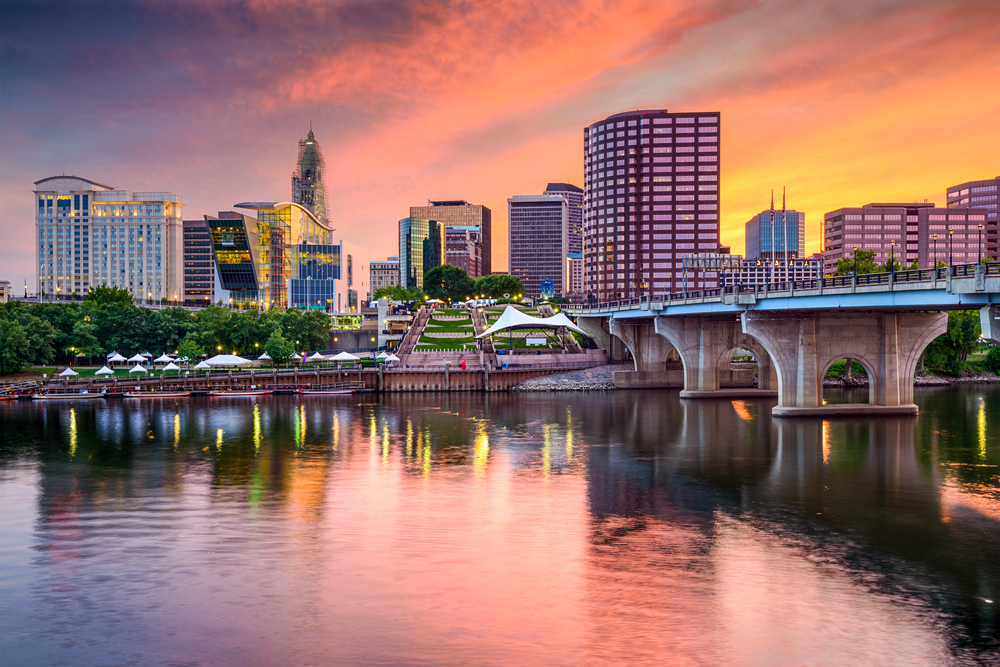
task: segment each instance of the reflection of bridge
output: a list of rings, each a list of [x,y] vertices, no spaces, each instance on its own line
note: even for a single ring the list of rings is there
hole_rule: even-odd
[[[735,349],[748,349],[758,361],[759,387],[756,393],[778,395],[774,415],[790,415],[870,412],[916,413],[912,398],[912,381],[918,360],[929,343],[947,330],[946,310],[981,309],[984,337],[1000,342],[997,305],[1000,300],[1000,262],[938,269],[829,278],[763,286],[746,286],[569,307],[565,310],[578,317],[578,324],[608,351],[609,360],[617,357],[614,348],[623,343],[635,361],[635,372],[629,380],[629,386],[669,386],[668,360],[679,358],[683,368],[683,398],[747,395],[755,390],[721,390],[720,380],[727,372]],[[870,405],[822,406],[822,379],[834,361],[851,357],[865,367],[870,379]]]

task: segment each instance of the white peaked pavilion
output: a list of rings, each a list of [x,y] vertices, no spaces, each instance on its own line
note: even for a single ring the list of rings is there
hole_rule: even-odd
[[[315,362],[324,361],[328,359],[326,357],[317,351],[314,354],[307,357],[306,362]]]
[[[258,361],[272,360],[270,356],[265,352],[258,357]]]
[[[168,364],[173,362],[173,359],[165,353],[154,360],[154,363],[161,363]]]
[[[342,352],[330,358],[331,361],[338,361],[336,362],[345,361],[356,361],[360,358],[347,352]]]
[[[493,335],[502,331],[521,329],[553,329],[566,328],[576,332],[588,338],[592,337],[574,324],[565,314],[561,313],[545,318],[531,316],[524,313],[510,305],[508,305],[497,321],[482,333],[475,337],[479,339]]]
[[[134,367],[129,370],[129,374],[136,372],[147,373],[147,371],[145,368],[138,364],[137,363]]]
[[[205,361],[201,361],[196,366],[195,364],[194,369],[199,370],[206,370],[211,368],[211,366]]]
[[[234,355],[228,354],[220,354],[208,359],[203,362],[209,366],[239,366],[251,363],[250,360]]]
[[[125,357],[120,354],[116,352],[114,355],[108,358],[108,363],[119,363],[127,361]]]
[[[172,362],[168,364],[163,368],[163,371],[167,371],[171,370],[175,371],[179,371],[180,369],[177,365]]]
[[[63,376],[76,376],[80,374],[72,370],[72,368],[68,368],[58,375]]]
[[[109,368],[105,365],[99,370],[95,372],[95,375],[107,375],[112,374],[115,372]]]

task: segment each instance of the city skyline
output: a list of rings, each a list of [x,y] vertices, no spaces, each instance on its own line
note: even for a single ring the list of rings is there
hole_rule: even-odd
[[[724,117],[720,242],[741,253],[745,220],[767,206],[770,190],[786,185],[797,210],[806,212],[806,255],[821,250],[823,214],[876,201],[929,201],[943,208],[947,186],[996,177],[1000,138],[1000,92],[983,85],[1000,48],[989,2],[874,4],[851,8],[815,3],[785,5],[622,4],[609,11],[586,3],[449,7],[433,3],[288,9],[280,4],[235,6],[239,11],[137,4],[100,17],[89,4],[49,6],[3,2],[0,152],[0,227],[7,242],[0,249],[0,277],[35,291],[32,182],[65,173],[138,191],[169,191],[183,198],[185,218],[195,219],[252,199],[285,200],[296,144],[312,123],[326,150],[330,223],[340,237],[371,248],[373,258],[397,254],[397,222],[413,202],[439,198],[475,200],[495,211],[494,271],[506,270],[506,199],[548,182],[583,183],[580,131],[596,119],[637,108],[714,109]],[[481,42],[484,32],[500,36],[511,46],[499,56]],[[450,29],[430,38],[427,26],[444,22]],[[954,88],[964,90],[961,105],[946,101]]]

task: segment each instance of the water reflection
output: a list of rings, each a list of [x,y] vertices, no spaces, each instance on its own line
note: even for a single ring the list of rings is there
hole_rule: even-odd
[[[59,404],[9,402],[0,406],[0,490],[9,519],[0,533],[7,558],[2,612],[6,652],[14,662],[99,662],[116,651],[157,662],[271,664],[289,661],[358,664],[952,664],[988,662],[1000,648],[1000,558],[1000,428],[1000,390],[918,390],[919,418],[773,421],[766,401],[682,401],[669,392],[542,396],[406,394],[340,399],[267,397],[238,401],[180,400]]]

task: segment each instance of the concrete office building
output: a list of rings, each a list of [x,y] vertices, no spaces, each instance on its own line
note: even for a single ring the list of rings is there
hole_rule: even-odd
[[[6,280],[0,280],[0,303],[6,303],[11,300],[12,296],[12,290],[10,282]]]
[[[993,179],[966,182],[959,185],[948,187],[946,193],[947,207],[965,207],[986,209],[985,238],[985,255],[994,259],[1000,258],[1000,233],[998,233],[998,203],[1000,203],[1000,176]]]
[[[436,220],[409,217],[399,220],[399,261],[400,285],[409,289],[414,288],[424,289],[424,276],[433,268],[444,264],[445,256],[445,226]]]
[[[530,297],[539,297],[543,280],[551,280],[554,294],[561,295],[568,289],[567,262],[567,231],[568,203],[566,197],[560,195],[516,196],[508,199],[509,221],[509,260],[510,274],[520,278],[525,289],[525,294]]]
[[[442,225],[450,239],[446,238],[446,256],[445,263],[462,268],[473,278],[492,273],[491,252],[491,211],[487,206],[471,204],[464,200],[429,200],[427,206],[410,207],[409,214],[410,219],[433,220]]]
[[[384,261],[372,261],[370,265],[371,269],[370,287],[373,295],[379,289],[386,287],[392,287],[400,284],[399,260],[399,256],[392,256]]]
[[[719,251],[719,222],[720,116],[719,112],[671,113],[666,110],[642,110],[615,114],[584,129],[585,196],[583,226],[586,291],[590,297],[602,300],[670,293],[681,289],[683,255]],[[719,276],[707,271],[689,289],[716,288]]]
[[[584,293],[584,269],[583,252],[567,253],[567,265],[568,289],[563,295],[569,297],[581,297]]]
[[[39,294],[47,296],[86,293],[90,287],[98,285],[117,286],[128,290],[138,299],[180,301],[183,297],[182,198],[167,192],[135,192],[120,190],[75,176],[54,176],[35,182],[37,252],[36,275]]]
[[[766,210],[752,217],[745,225],[746,258],[753,260],[760,259],[765,260],[776,259],[781,260],[805,257],[805,214],[794,210],[774,211],[774,224],[771,228],[771,210]]]
[[[210,233],[205,220],[184,220],[183,225],[183,261],[184,267],[183,306],[205,306],[215,303],[215,272]]]
[[[961,263],[975,262],[978,250],[977,240],[978,226],[983,224],[985,232],[986,213],[981,209],[963,208],[939,209],[932,203],[871,203],[858,208],[841,208],[824,215],[824,239],[823,270],[826,275],[835,274],[839,258],[851,256],[855,247],[875,252],[875,262],[885,263],[892,254],[904,266],[916,261],[921,268],[930,268],[934,261]],[[949,235],[951,245],[949,254]]]
[[[583,253],[582,227],[584,192],[582,188],[571,184],[563,183],[549,183],[543,194],[548,195],[561,195],[566,198],[568,206],[567,229],[567,253]]]
[[[292,175],[292,202],[301,205],[323,223],[328,223],[325,193],[325,162],[319,145],[311,128],[306,139],[300,141],[296,168]]]

